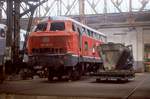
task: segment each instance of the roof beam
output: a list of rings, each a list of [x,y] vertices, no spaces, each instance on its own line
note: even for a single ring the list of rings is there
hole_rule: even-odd
[[[34,10],[39,6],[48,1],[49,0],[44,0],[35,5],[33,5],[25,1],[25,3],[29,5],[29,9],[28,9],[22,13],[20,14],[20,18],[21,17],[30,12]]]
[[[147,4],[148,4],[149,0],[142,0],[141,2],[142,6],[139,10],[139,11],[143,11]]]
[[[121,5],[122,1],[123,0],[119,1],[117,0],[116,2],[113,0],[111,0],[112,4],[116,7],[119,12],[121,13],[123,11],[118,7]]]

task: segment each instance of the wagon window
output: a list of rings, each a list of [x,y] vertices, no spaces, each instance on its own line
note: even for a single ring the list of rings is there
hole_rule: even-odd
[[[65,23],[63,22],[54,22],[52,23],[51,24],[50,31],[57,31],[57,30],[61,31],[65,30]]]
[[[77,29],[80,35],[82,34],[80,28],[78,27]]]
[[[89,30],[87,30],[88,36],[91,36],[91,31]]]
[[[72,30],[75,31],[76,31],[74,22],[72,25]]]
[[[45,31],[47,27],[47,23],[41,23],[37,25],[35,31]]]
[[[92,30],[91,33],[91,37],[94,37],[94,34]]]
[[[86,30],[83,26],[82,29],[82,33],[86,33]]]
[[[103,35],[101,38],[103,42],[106,42],[106,39]]]
[[[85,43],[84,47],[86,48],[84,48],[87,52],[88,48],[88,42],[86,40]]]
[[[99,40],[102,40],[102,38],[100,34],[99,36]]]
[[[97,35],[94,31],[94,38],[97,39]]]
[[[98,39],[99,39],[99,34],[95,33],[95,38]]]

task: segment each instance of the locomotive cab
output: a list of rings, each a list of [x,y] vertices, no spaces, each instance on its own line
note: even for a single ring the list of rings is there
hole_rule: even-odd
[[[69,42],[71,42],[70,35],[68,28],[66,28],[67,23],[62,21],[50,21],[46,23],[41,23],[37,25],[34,31],[34,33],[33,31],[29,37],[29,43],[28,41],[29,46],[28,51],[29,49],[29,54],[42,53],[56,54],[61,53],[59,54],[66,53],[67,53],[67,51],[71,50],[71,47]]]

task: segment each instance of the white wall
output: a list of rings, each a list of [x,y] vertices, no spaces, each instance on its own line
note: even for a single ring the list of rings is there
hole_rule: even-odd
[[[150,43],[150,28],[148,29],[144,29],[143,32],[144,30],[143,36],[144,40],[144,44]]]

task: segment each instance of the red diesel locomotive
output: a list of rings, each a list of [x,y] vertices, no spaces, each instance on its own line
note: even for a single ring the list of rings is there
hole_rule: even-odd
[[[102,63],[101,57],[99,55],[97,51],[97,46],[103,43],[105,43],[106,39],[106,36],[102,33],[97,31],[74,20],[70,18],[58,17],[51,17],[41,22],[35,27],[34,31],[30,33],[29,38],[28,36],[27,46],[29,58],[29,62],[33,64],[34,65],[42,66],[48,68],[48,73],[49,71],[48,79],[52,81],[54,77],[62,78],[64,76],[69,77],[69,79],[75,80],[80,78],[82,74],[86,73],[87,72],[93,72],[99,69]]]

